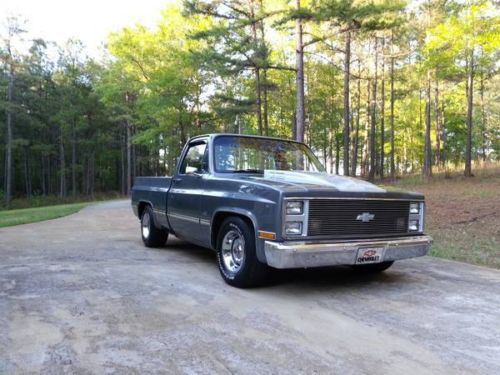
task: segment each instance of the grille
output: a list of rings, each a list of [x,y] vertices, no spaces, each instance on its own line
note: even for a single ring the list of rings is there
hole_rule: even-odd
[[[409,202],[405,201],[354,200],[316,199],[311,199],[309,203],[308,236],[364,237],[369,236],[406,234],[408,230]],[[364,213],[368,213],[374,215],[373,219],[367,222],[356,220],[358,216]]]

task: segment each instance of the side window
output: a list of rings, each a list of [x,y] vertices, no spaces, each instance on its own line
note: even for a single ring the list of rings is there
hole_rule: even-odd
[[[191,174],[196,173],[201,174],[207,172],[208,168],[208,158],[207,145],[205,142],[196,144],[190,146],[182,162],[179,174]]]

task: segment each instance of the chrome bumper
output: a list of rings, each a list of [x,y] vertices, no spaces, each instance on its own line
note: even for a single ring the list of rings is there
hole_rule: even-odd
[[[265,241],[265,252],[267,263],[271,267],[283,269],[290,268],[301,268],[316,267],[336,265],[352,265],[356,263],[358,249],[373,247],[384,248],[382,261],[391,261],[422,256],[426,255],[430,248],[433,240],[430,236],[424,235],[418,236],[394,238],[389,239],[365,240],[328,243],[317,243],[293,241],[277,242],[269,241]]]

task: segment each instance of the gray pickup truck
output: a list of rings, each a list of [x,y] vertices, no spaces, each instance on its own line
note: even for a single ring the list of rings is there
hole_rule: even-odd
[[[147,247],[159,247],[165,244],[169,233],[188,242],[215,250],[221,275],[228,284],[239,287],[248,287],[261,284],[272,268],[304,268],[337,265],[349,265],[366,272],[380,272],[391,266],[393,261],[426,255],[433,240],[423,233],[425,208],[423,194],[387,191],[363,180],[327,174],[324,168],[308,147],[301,143],[275,138],[226,134],[211,134],[192,138],[184,145],[174,177],[137,177],[132,190],[132,205],[134,213],[140,220],[142,240]]]

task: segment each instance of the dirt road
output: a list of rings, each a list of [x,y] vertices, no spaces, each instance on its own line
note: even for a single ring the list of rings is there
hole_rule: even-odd
[[[138,222],[133,216],[128,202],[121,201],[89,207],[77,214],[57,220],[0,229],[0,373],[217,373],[317,373],[424,374],[461,373],[500,374],[500,271],[427,257],[397,263],[383,275],[361,276],[343,267],[280,272],[277,282],[267,288],[240,290],[227,286],[219,276],[213,253],[171,238],[165,248],[153,250],[142,247]]]

